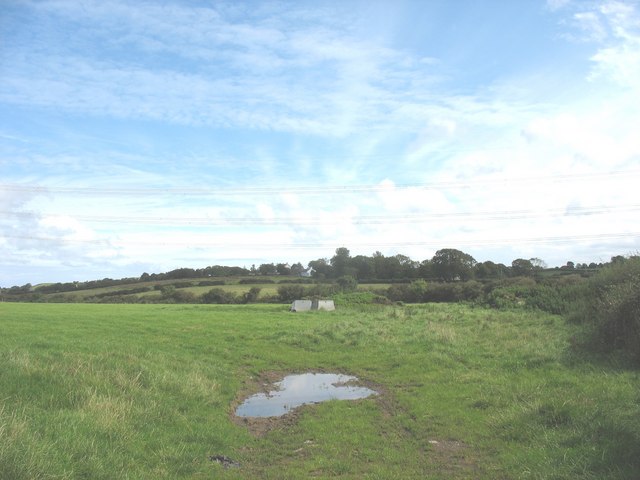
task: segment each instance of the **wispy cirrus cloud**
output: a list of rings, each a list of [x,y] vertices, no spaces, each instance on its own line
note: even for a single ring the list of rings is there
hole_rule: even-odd
[[[212,8],[194,9],[173,5],[136,7],[117,2],[104,2],[86,9],[76,2],[56,2],[34,3],[33,8],[42,14],[54,15],[71,25],[80,24],[79,33],[68,48],[61,51],[23,51],[18,47],[7,60],[13,68],[0,84],[0,99],[7,103],[49,108],[80,114],[159,120],[181,124],[247,128],[335,136],[343,136],[363,128],[389,128],[389,115],[405,113],[407,103],[421,104],[425,80],[434,77],[432,64],[414,60],[402,52],[358,38],[342,20],[307,28],[303,25],[287,30],[275,12],[250,24],[239,22]],[[73,44],[94,41],[96,37],[106,42],[99,60],[82,55]],[[132,52],[146,56],[144,67],[132,60]],[[186,62],[190,68],[188,73],[182,68]]]

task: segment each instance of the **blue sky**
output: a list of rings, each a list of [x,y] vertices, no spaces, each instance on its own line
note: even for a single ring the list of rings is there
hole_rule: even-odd
[[[345,246],[354,254],[405,254],[416,260],[430,259],[438,248],[459,248],[477,258],[510,264],[513,259],[539,257],[552,266],[572,262],[608,261],[612,255],[636,253],[640,248],[637,187],[640,177],[640,4],[636,1],[524,1],[150,2],[55,0],[6,0],[0,12],[0,285],[124,277],[179,268],[224,264],[246,266],[268,262],[303,262],[332,255],[336,247]]]

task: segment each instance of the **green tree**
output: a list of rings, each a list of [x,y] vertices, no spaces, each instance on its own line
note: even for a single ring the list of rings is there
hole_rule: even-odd
[[[385,257],[381,252],[375,252],[373,258],[376,277],[378,279],[387,279],[400,278],[402,275],[402,266],[398,257],[399,256]]]
[[[529,259],[533,266],[535,270],[543,270],[547,268],[547,265],[545,261],[539,258],[535,257]]]
[[[290,267],[286,264],[282,263],[278,263],[276,266],[276,272],[280,275],[290,275],[291,273],[291,267]]]
[[[304,268],[303,266],[299,261],[291,266],[290,273],[293,275],[300,276],[305,269]]]
[[[373,260],[372,258],[363,255],[359,255],[352,258],[350,263],[355,275],[358,280],[367,279],[371,279],[375,277],[375,270]]]
[[[511,267],[513,276],[533,276],[535,268],[531,261],[524,259],[520,258],[512,261]]]
[[[329,264],[326,259],[322,258],[308,262],[308,266],[314,270],[314,277],[321,279],[324,278],[330,278],[332,274],[332,268]]]
[[[502,278],[508,275],[508,269],[505,265],[501,264],[497,264],[491,261],[487,261],[480,263],[476,264],[474,268],[474,274],[476,278],[481,279],[497,279]]]
[[[467,280],[473,277],[473,269],[477,262],[472,256],[456,249],[441,249],[436,252],[431,261],[434,273],[437,277],[444,281],[449,282],[459,280]]]
[[[430,278],[433,276],[431,260],[427,259],[420,262],[418,269],[418,276],[421,278]]]
[[[420,264],[419,262],[414,261],[409,257],[405,255],[398,254],[394,256],[400,267],[399,277],[404,278],[416,278]]]
[[[258,268],[259,273],[262,275],[275,275],[277,272],[276,266],[272,263],[268,264],[261,264]]]
[[[350,251],[344,247],[336,248],[335,255],[331,258],[330,263],[333,268],[333,275],[336,277],[340,277],[346,274],[349,267],[350,259]]]

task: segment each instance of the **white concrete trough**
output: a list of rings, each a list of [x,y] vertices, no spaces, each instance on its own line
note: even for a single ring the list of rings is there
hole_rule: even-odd
[[[335,305],[333,300],[294,300],[291,305],[290,310],[292,312],[300,312],[317,310],[330,311],[335,311]]]

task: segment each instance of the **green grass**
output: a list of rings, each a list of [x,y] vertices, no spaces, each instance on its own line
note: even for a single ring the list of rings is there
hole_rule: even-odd
[[[269,284],[241,285],[243,284],[227,284],[229,285],[213,286],[194,286],[179,289],[182,291],[189,292],[198,297],[206,293],[215,288],[229,292],[241,298],[244,294],[249,292],[252,287],[256,287],[261,289],[260,294],[258,298],[263,298],[267,296],[275,296],[279,285]],[[161,292],[156,290],[136,294],[137,297],[161,297]]]
[[[89,289],[83,289],[66,292],[42,294],[40,300],[44,302],[53,300],[73,303],[86,301],[92,297],[100,296],[105,294],[116,293],[126,296],[131,289],[147,288],[147,291],[130,294],[133,298],[161,299],[161,293],[160,288],[177,284],[191,285],[180,288],[180,292],[188,292],[199,297],[214,288],[221,289],[240,298],[254,286],[261,289],[258,299],[278,297],[278,287],[290,285],[286,280],[300,280],[294,277],[268,276],[257,276],[253,277],[241,276],[230,276],[226,277],[212,277],[192,279],[179,279],[157,280]],[[377,291],[387,289],[391,284],[362,284],[357,288],[362,291]],[[211,285],[201,286],[197,284],[202,281],[223,281],[224,285]],[[314,284],[301,284],[306,290]],[[239,282],[250,280],[257,283],[245,284]],[[110,297],[102,298],[105,303],[109,303]],[[258,283],[262,280],[266,283]]]
[[[328,313],[290,314],[285,306],[30,304],[0,304],[0,479],[308,478],[555,479],[635,479],[640,468],[640,374],[611,363],[587,361],[572,353],[569,344],[578,327],[566,324],[558,317],[528,312],[506,312],[448,304],[395,307],[367,306]],[[293,421],[275,422],[264,435],[256,436],[231,416],[239,395],[250,390],[267,372],[281,374],[308,371],[342,372],[355,375],[381,392],[379,397],[353,402],[331,402],[302,409]],[[212,455],[225,455],[241,463],[241,467],[226,470],[208,459]]]
[[[230,276],[226,277],[212,277],[189,279],[178,279],[156,280],[88,289],[82,289],[58,293],[48,293],[42,294],[42,300],[47,300],[53,298],[62,298],[69,302],[80,301],[99,295],[118,292],[126,296],[129,289],[148,288],[149,291],[132,294],[137,297],[160,296],[160,291],[153,287],[163,287],[178,284],[190,285],[179,290],[188,291],[196,295],[200,295],[207,292],[213,288],[219,288],[240,296],[248,291],[253,287],[261,288],[261,296],[275,295],[280,284],[275,283],[290,278],[275,276],[261,276],[257,277],[239,276]],[[222,281],[223,285],[198,286],[201,281]],[[245,284],[239,283],[248,279],[257,283]],[[266,283],[259,283],[262,279]]]

